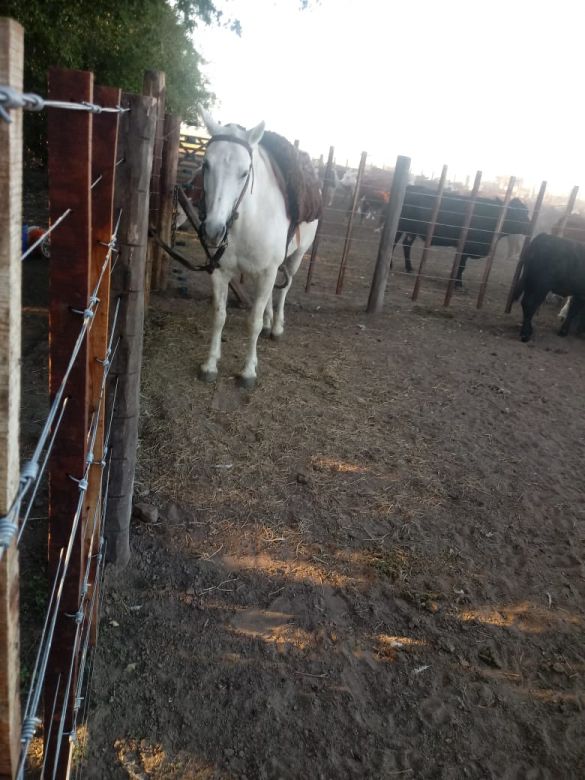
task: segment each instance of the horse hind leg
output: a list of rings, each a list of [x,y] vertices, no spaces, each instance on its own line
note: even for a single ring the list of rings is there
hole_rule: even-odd
[[[268,298],[264,312],[263,317],[263,325],[261,335],[266,338],[270,338],[272,331],[274,318],[273,303],[273,298],[272,293]]]
[[[559,336],[568,336],[572,321],[582,312],[585,300],[577,296],[572,296],[569,300],[568,310],[564,320],[559,330]]]
[[[520,334],[521,342],[528,342],[533,334],[532,319],[537,310],[546,298],[546,290],[525,289],[522,299],[523,319]]]
[[[306,250],[301,246],[285,260],[285,265],[287,272],[287,282],[285,286],[278,290],[275,311],[274,324],[273,322],[271,337],[275,340],[280,340],[284,332],[284,308],[286,298],[292,284],[293,279],[300,265]]]
[[[221,355],[221,338],[226,316],[226,306],[229,282],[229,277],[219,269],[216,269],[211,276],[213,292],[213,306],[214,314],[212,330],[212,335],[208,358],[200,367],[199,372],[199,378],[205,382],[215,382],[218,372],[217,365]]]

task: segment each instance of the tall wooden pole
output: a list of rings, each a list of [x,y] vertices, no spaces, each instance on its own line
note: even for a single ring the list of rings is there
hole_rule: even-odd
[[[368,300],[367,313],[377,313],[382,310],[395,239],[398,228],[404,202],[410,167],[410,158],[398,155],[393,176],[389,202],[386,210],[383,230],[379,246],[377,259]]]
[[[60,387],[82,324],[91,291],[91,189],[92,115],[84,112],[48,109],[49,191],[51,223],[68,208],[73,209],[69,221],[51,234],[50,282],[49,286],[50,366],[49,377],[51,400]],[[49,580],[54,580],[61,550],[68,545],[79,500],[79,488],[75,481],[82,478],[86,467],[89,400],[88,342],[86,337],[71,372],[66,389],[69,400],[49,462]],[[54,754],[61,725],[61,712],[66,711],[65,732],[69,732],[72,724],[70,707],[76,686],[77,661],[72,660],[78,627],[72,617],[79,610],[82,576],[85,560],[82,529],[86,518],[84,512],[78,524],[48,665],[45,689],[45,734],[51,733],[52,740],[47,763],[47,774],[51,777],[55,761],[58,779],[66,776],[71,759],[72,745],[67,737],[62,740],[59,755]],[[84,71],[51,69],[49,73],[49,95],[51,99],[93,102],[93,74]],[[70,702],[66,697],[66,684],[72,668]],[[51,708],[56,695],[57,707]]]
[[[446,181],[447,171],[447,167],[445,164],[442,169],[437,192],[435,198],[431,219],[428,226],[423,250],[412,295],[412,300],[417,300],[422,280],[423,272],[428,256],[432,244],[432,240],[441,204]]]
[[[143,95],[157,98],[157,113],[156,134],[150,184],[150,211],[149,218],[151,226],[156,228],[159,222],[160,202],[160,183],[162,159],[162,153],[164,142],[164,129],[166,94],[166,77],[164,72],[155,70],[148,70],[144,72],[143,89]],[[162,251],[152,238],[148,244],[148,251],[145,270],[146,277],[145,290],[146,303],[148,303],[151,288],[157,289]]]
[[[507,213],[512,194],[516,181],[515,177],[511,177],[509,181],[504,201],[500,209],[497,221],[492,238],[478,295],[477,304],[478,309],[482,307],[492,266],[497,248],[497,244]]]
[[[11,124],[0,119],[0,260],[0,517],[5,516],[13,503],[18,486],[19,470],[20,357],[21,349],[21,261],[22,157],[22,111],[11,111]],[[15,539],[0,560],[0,778],[14,778],[17,767],[20,745],[19,597],[19,562]],[[23,76],[24,31],[22,27],[12,19],[0,18],[0,83],[22,92]]]
[[[120,342],[112,369],[113,381],[117,383],[117,401],[114,409],[110,444],[111,450],[111,468],[105,531],[107,560],[122,567],[130,558],[129,535],[138,433],[139,398],[142,356],[145,303],[145,279],[149,218],[149,189],[156,132],[157,104],[155,99],[136,95],[124,95],[123,104],[131,109],[122,116],[120,124],[121,141],[124,151],[124,162],[119,166],[116,190],[116,206],[122,209],[119,236],[120,255],[112,277],[112,297],[120,300],[118,327]]]
[[[328,199],[330,184],[333,174],[334,147],[330,146],[327,164],[324,179],[322,191],[322,215],[319,221],[312,247],[309,264],[305,288],[305,292],[309,292],[317,256],[317,253],[320,240],[320,236],[325,213],[325,209]]]
[[[177,176],[177,172],[179,152],[179,143],[181,118],[167,113],[164,124],[164,144],[162,154],[162,158],[160,182],[160,206],[158,216],[158,222],[156,227],[159,237],[168,244],[171,244],[171,228],[173,209],[173,201]],[[169,256],[157,246],[157,273],[155,289],[166,290],[168,285],[169,263]]]
[[[553,234],[559,237],[563,237],[568,221],[573,211],[579,189],[579,186],[574,186],[572,190],[564,213],[558,225],[554,228]]]
[[[522,269],[524,262],[524,256],[527,248],[536,232],[536,228],[543,202],[547,185],[547,181],[542,181],[535,203],[531,219],[529,235],[525,239],[523,246],[514,274],[508,295],[505,308],[505,313],[510,313],[516,288]]]
[[[361,156],[352,201],[351,211],[349,216],[344,245],[340,265],[336,290],[336,294],[341,294],[343,287],[346,266],[351,244],[351,236],[354,218],[360,192],[362,179],[365,168],[367,152],[363,151]]]
[[[448,306],[454,291],[459,265],[464,252],[465,246],[475,207],[476,200],[478,195],[482,176],[482,171],[477,171],[475,176],[473,188],[470,194],[459,239],[445,296],[444,302],[444,306]]]

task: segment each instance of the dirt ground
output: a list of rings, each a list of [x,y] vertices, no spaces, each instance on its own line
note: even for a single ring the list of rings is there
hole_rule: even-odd
[[[369,225],[357,233],[344,297],[334,297],[340,230],[331,224],[325,235],[312,293],[303,293],[306,264],[302,267],[289,300],[285,341],[260,344],[260,382],[252,393],[241,392],[232,381],[244,357],[245,311],[229,309],[219,384],[207,387],[195,379],[210,334],[209,278],[175,271],[169,292],[153,297],[148,319],[143,376],[142,419],[136,501],[158,509],[158,518],[135,520],[132,530],[133,557],[126,571],[110,571],[95,668],[84,776],[90,778],[276,779],[281,778],[573,778],[585,776],[585,511],[582,492],[585,435],[583,338],[557,338],[554,308],[547,306],[535,321],[536,337],[528,346],[518,340],[519,308],[509,317],[501,314],[513,267],[499,256],[485,308],[476,312],[473,299],[484,263],[477,262],[466,272],[467,289],[445,310],[441,295],[449,263],[435,256],[416,305],[408,297],[413,282],[395,266],[383,315],[363,314],[377,239]]]

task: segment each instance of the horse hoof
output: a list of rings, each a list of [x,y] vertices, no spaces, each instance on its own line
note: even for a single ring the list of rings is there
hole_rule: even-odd
[[[201,366],[198,371],[198,378],[202,383],[210,384],[214,383],[217,379],[218,375],[218,371],[207,371]]]
[[[241,388],[246,390],[250,390],[254,389],[257,380],[255,376],[249,377],[241,375],[238,375],[236,378],[237,385]]]
[[[263,327],[261,331],[261,337],[266,338],[268,338],[267,339],[271,337],[271,328],[269,327]]]
[[[270,336],[270,337],[273,341],[277,342],[281,341],[283,337],[283,333],[278,333],[272,332]]]
[[[522,334],[521,335],[521,342],[526,343],[530,340],[531,336],[530,335]]]

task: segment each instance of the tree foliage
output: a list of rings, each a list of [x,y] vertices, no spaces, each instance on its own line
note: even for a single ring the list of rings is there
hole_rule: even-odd
[[[118,86],[128,91],[141,92],[144,69],[157,69],[165,71],[167,79],[167,106],[186,119],[193,119],[198,102],[206,104],[210,97],[209,87],[201,71],[201,58],[194,45],[197,24],[219,22],[222,17],[211,0],[179,0],[171,6],[166,0],[26,0],[0,0],[0,15],[11,16],[25,27],[25,89],[46,94],[46,70],[51,66],[90,70],[95,73],[96,83]]]

